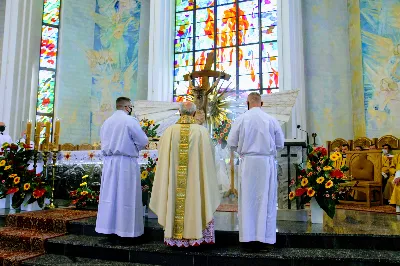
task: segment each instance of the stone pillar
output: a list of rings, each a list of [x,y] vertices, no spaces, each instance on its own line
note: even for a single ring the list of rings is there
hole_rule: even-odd
[[[2,58],[0,84],[0,97],[1,101],[0,110],[0,120],[6,123],[8,132],[14,140],[19,139],[20,134],[24,129],[23,120],[25,123],[28,118],[34,121],[35,117],[36,96],[38,83],[38,71],[40,50],[42,10],[43,0],[7,0],[6,4]]]

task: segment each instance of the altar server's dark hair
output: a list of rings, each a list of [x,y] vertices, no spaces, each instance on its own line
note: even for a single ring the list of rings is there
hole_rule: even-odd
[[[119,110],[124,108],[125,106],[129,105],[131,101],[130,98],[124,97],[119,97],[118,99],[117,97],[116,104],[116,108]]]

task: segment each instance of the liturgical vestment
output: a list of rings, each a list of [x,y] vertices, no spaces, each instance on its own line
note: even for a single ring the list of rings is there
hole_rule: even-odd
[[[195,124],[194,118],[189,116],[182,116],[176,124],[166,129],[160,140],[158,151],[158,161],[149,208],[158,216],[158,222],[164,229],[165,243],[170,246],[186,247],[199,245],[205,243],[215,243],[213,220],[213,215],[220,203],[220,199],[212,144],[209,133],[205,127]]]
[[[241,157],[239,168],[239,204],[238,214],[239,216],[239,238],[240,242],[249,242],[256,241],[264,243],[273,244],[276,242],[277,189],[277,164],[276,160],[277,150],[284,148],[284,136],[278,121],[274,118],[263,111],[259,108],[252,108],[236,119],[231,129],[228,139],[228,145],[237,151]]]
[[[127,115],[124,111],[118,110],[109,118],[102,125],[100,134],[102,151],[104,158],[98,212],[96,224],[96,232],[106,234],[115,234],[122,237],[136,237],[142,235],[144,232],[142,196],[140,174],[140,168],[137,161],[139,151],[145,147],[148,143],[148,139],[146,135],[142,130],[137,120],[131,116]]]

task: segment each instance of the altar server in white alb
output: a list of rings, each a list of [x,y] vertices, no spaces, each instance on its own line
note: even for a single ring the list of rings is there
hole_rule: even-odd
[[[239,166],[239,234],[240,242],[248,243],[246,248],[259,249],[264,245],[260,243],[275,244],[276,240],[276,219],[277,211],[276,207],[277,197],[277,172],[276,155],[278,150],[284,148],[284,135],[278,121],[273,117],[264,112],[261,108],[263,103],[260,94],[254,92],[249,94],[247,101],[249,111],[238,117],[232,126],[227,142],[230,147],[237,150],[241,158]]]
[[[130,115],[132,111],[133,107],[129,98],[121,97],[116,100],[117,111],[109,118],[103,124],[100,132],[102,151],[104,158],[98,212],[96,224],[96,232],[104,234],[113,234],[123,237],[136,237],[141,236],[144,232],[143,214],[142,197],[140,175],[140,168],[137,161],[139,151],[145,147],[148,143],[148,138],[141,128],[138,120]]]

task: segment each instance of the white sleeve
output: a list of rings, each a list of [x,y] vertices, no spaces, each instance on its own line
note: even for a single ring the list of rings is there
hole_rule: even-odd
[[[239,137],[241,120],[239,117],[232,125],[232,127],[228,136],[227,142],[228,146],[234,149],[238,147],[239,139]]]
[[[284,134],[280,125],[278,121],[276,120],[274,120],[275,130],[275,141],[276,149],[279,150],[283,149],[284,147],[284,143],[285,139]]]

